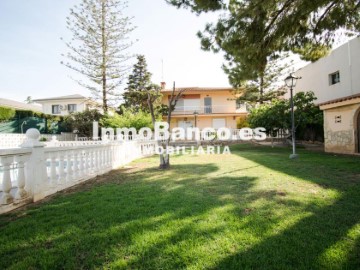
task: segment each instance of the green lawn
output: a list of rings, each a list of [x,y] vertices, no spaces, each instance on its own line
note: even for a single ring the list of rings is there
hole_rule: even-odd
[[[329,155],[301,150],[299,160],[288,160],[289,150],[246,145],[232,147],[232,155],[194,156],[189,155],[172,157],[172,168],[167,171],[158,171],[158,157],[139,160],[133,163],[133,167],[113,172],[72,191],[58,195],[48,201],[0,217],[0,269],[81,269],[104,268],[148,269],[360,269],[360,158]]]

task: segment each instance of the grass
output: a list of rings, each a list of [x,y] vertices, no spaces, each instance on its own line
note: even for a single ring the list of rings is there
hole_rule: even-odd
[[[118,170],[88,183],[69,192],[60,194],[42,203],[0,217],[0,269],[109,269],[327,269],[355,269],[360,267],[360,158],[337,156],[300,150],[300,160],[288,160],[289,150],[245,145],[232,146],[232,155],[192,156],[172,156],[170,171],[157,170],[158,161],[156,157],[139,160],[132,164],[133,168]]]

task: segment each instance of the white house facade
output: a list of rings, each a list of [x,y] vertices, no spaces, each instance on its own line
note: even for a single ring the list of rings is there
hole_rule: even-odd
[[[42,105],[42,112],[46,114],[59,115],[67,115],[73,112],[82,112],[88,109],[93,109],[97,107],[97,103],[93,101],[88,98],[78,94],[73,95],[63,96],[40,99],[36,99],[33,101]]]
[[[336,49],[328,56],[306,66],[296,72],[296,75],[303,77],[298,82],[294,90],[296,93],[302,91],[313,91],[317,98],[316,102],[324,112],[324,127],[325,149],[326,152],[349,154],[360,154],[360,37],[357,37]]]
[[[296,76],[302,77],[302,79],[298,80],[297,85],[294,90],[295,93],[303,91],[313,91],[317,98],[316,103],[323,103],[348,96],[351,96],[360,93],[360,36],[351,40],[345,44],[334,50],[328,56],[306,66],[296,72]]]

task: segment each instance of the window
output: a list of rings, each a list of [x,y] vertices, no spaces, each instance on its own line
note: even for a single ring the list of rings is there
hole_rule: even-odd
[[[69,113],[76,112],[77,110],[77,104],[68,104],[68,109]]]
[[[210,97],[205,97],[204,100],[204,112],[207,114],[211,114],[212,112],[212,98]]]
[[[240,109],[241,108],[244,106],[244,102],[239,100],[236,100],[236,109]]]
[[[52,114],[60,114],[61,113],[60,106],[61,105],[52,105]]]
[[[340,83],[340,75],[339,71],[336,72],[329,75],[329,81],[330,85],[334,85],[335,84]]]
[[[184,99],[184,107],[186,111],[193,112],[195,111],[199,112],[200,110],[200,104],[201,100],[199,99]]]

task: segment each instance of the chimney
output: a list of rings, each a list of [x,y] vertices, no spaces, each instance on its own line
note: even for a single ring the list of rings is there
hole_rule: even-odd
[[[166,82],[162,82],[160,83],[161,87],[161,90],[165,90],[166,86]]]

